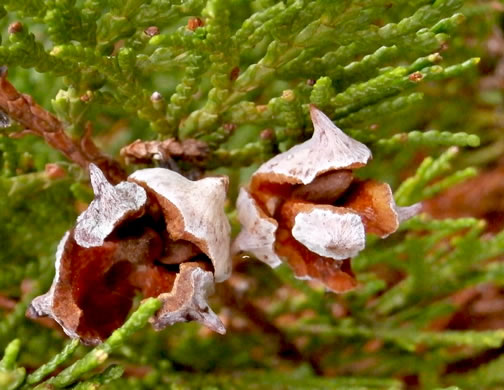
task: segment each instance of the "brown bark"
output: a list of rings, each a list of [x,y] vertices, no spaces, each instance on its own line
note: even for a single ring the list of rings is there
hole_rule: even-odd
[[[70,160],[87,170],[90,163],[94,163],[99,166],[111,182],[118,183],[126,178],[126,174],[118,162],[102,154],[91,138],[91,124],[87,124],[85,136],[79,142],[73,139],[66,133],[60,120],[35,102],[31,96],[19,93],[16,89],[7,79],[7,70],[4,66],[0,71],[0,108],[8,117],[22,125],[26,129],[17,133],[11,134],[12,137],[20,137],[30,133],[43,137],[50,146],[58,150]]]

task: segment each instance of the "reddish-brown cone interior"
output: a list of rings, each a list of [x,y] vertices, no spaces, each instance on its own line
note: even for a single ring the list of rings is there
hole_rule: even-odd
[[[353,173],[349,170],[342,170],[340,171],[330,172],[319,176],[313,181],[306,185],[298,185],[292,192],[292,198],[297,199],[302,199],[311,202],[321,204],[334,204],[349,187],[353,180]]]
[[[356,287],[357,283],[351,270],[350,259],[341,261],[330,258],[323,257],[312,252],[293,238],[289,230],[281,227],[277,231],[275,248],[278,255],[285,257],[288,263],[298,278],[305,279],[313,279],[318,280],[332,291],[340,293],[348,291]]]
[[[379,182],[372,180],[366,180],[364,181],[357,181],[352,184],[348,192],[338,201],[343,203],[344,207],[353,210],[360,215],[365,226],[366,232],[378,235],[383,238],[396,231],[399,225],[397,214],[393,207],[393,196],[388,184]]]
[[[95,344],[107,338],[112,332],[123,324],[131,308],[135,294],[140,293],[145,297],[156,297],[163,293],[171,292],[181,262],[196,261],[207,264],[206,269],[213,269],[208,258],[186,241],[172,241],[166,231],[166,225],[158,207],[151,204],[146,215],[137,219],[125,221],[112,232],[101,247],[83,248],[76,243],[72,231],[65,245],[59,269],[60,274],[59,281],[55,286],[53,302],[53,315],[60,320],[67,329],[72,329],[85,343]]]
[[[293,206],[305,204],[333,205],[347,207],[342,201],[353,184],[353,174],[351,170],[340,170],[325,173],[319,176],[309,184],[305,185],[300,184],[294,185],[287,183],[269,182],[263,177],[252,181],[251,189],[252,195],[266,215],[274,217],[280,225],[276,233],[275,251],[280,256],[285,258],[297,277],[317,280],[323,283],[326,287],[335,292],[345,292],[356,287],[357,283],[351,270],[350,259],[340,261],[318,255],[312,252],[292,236],[291,231],[294,221],[295,215],[299,208]],[[268,211],[268,205],[271,199],[276,199],[275,211],[272,216]]]
[[[340,261],[318,255],[312,252],[292,236],[291,232],[296,216],[302,209],[311,204],[342,207],[360,216],[366,232],[384,237],[397,230],[399,222],[391,190],[387,184],[371,180],[355,180],[351,169],[343,169],[326,172],[319,175],[311,182],[305,185],[293,183],[291,179],[287,180],[285,176],[272,173],[263,173],[254,175],[250,187],[251,194],[263,212],[269,217],[273,217],[279,224],[276,234],[275,250],[278,255],[285,258],[298,278],[312,278],[320,281],[333,291],[342,292],[352,289],[357,285],[350,268],[350,259]]]

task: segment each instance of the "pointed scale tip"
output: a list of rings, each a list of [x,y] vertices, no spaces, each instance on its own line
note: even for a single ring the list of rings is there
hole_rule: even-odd
[[[404,222],[420,213],[422,211],[423,207],[422,203],[417,203],[410,206],[402,207],[400,206],[396,206],[396,211],[400,223]]]
[[[99,167],[93,163],[90,163],[88,167],[91,184],[93,191],[96,197],[103,192],[104,186],[112,186],[107,179]]]

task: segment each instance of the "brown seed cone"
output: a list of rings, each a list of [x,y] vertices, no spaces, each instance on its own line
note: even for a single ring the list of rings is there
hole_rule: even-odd
[[[140,291],[144,297],[159,297],[163,302],[163,306],[152,321],[154,327],[158,330],[174,323],[195,320],[220,333],[225,333],[224,326],[206,303],[207,296],[212,293],[215,280],[225,280],[229,275],[230,266],[229,245],[229,225],[223,209],[228,180],[221,178],[208,178],[192,182],[174,172],[160,168],[137,171],[128,182],[111,185],[96,166],[91,165],[90,170],[95,199],[79,217],[75,228],[68,232],[60,242],[56,256],[56,274],[49,292],[33,300],[28,313],[31,317],[49,316],[58,322],[70,337],[79,339],[88,344],[96,344],[106,339],[112,332],[123,324],[131,308],[135,294]]]
[[[274,268],[284,260],[292,267],[297,277],[319,280],[334,292],[344,292],[358,285],[350,271],[350,258],[356,256],[365,246],[365,234],[370,233],[385,237],[397,230],[400,222],[416,214],[420,209],[419,205],[403,208],[395,204],[390,187],[386,184],[373,181],[358,181],[354,179],[353,170],[366,165],[371,156],[369,149],[361,143],[349,137],[333,124],[331,120],[312,105],[310,111],[314,127],[314,133],[311,139],[276,156],[262,165],[253,175],[248,189],[241,189],[237,203],[238,217],[243,227],[233,244],[232,253],[249,252]]]

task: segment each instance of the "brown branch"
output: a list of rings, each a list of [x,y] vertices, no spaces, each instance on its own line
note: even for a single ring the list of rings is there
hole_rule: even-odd
[[[149,163],[157,159],[163,161],[171,158],[188,162],[194,165],[202,165],[207,161],[210,152],[207,144],[201,141],[194,139],[188,139],[180,141],[172,138],[161,141],[143,141],[139,139],[128,145],[122,148],[120,152],[121,156],[134,163]]]
[[[125,160],[127,164],[151,164],[155,161],[159,162],[160,166],[173,170],[193,180],[201,178],[205,167],[210,156],[210,151],[209,147],[205,142],[194,139],[186,139],[181,141],[171,138],[160,141],[143,141],[139,139],[121,149],[120,154]]]
[[[7,79],[7,68],[3,66],[0,70],[0,109],[12,119],[23,126],[25,130],[10,135],[14,137],[21,137],[27,134],[34,134],[43,137],[49,145],[62,153],[70,160],[87,170],[90,163],[93,163],[100,167],[110,181],[114,183],[124,180],[126,174],[118,162],[102,154],[91,139],[91,124],[86,125],[86,132],[82,139],[78,142],[69,137],[59,119],[36,103],[31,96],[19,93],[16,89]]]

